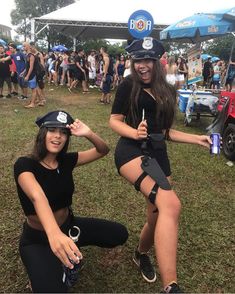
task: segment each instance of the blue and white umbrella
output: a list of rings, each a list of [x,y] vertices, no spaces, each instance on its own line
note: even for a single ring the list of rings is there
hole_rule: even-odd
[[[221,59],[219,57],[215,56],[211,58],[211,62],[213,63],[219,61]]]
[[[8,45],[7,44],[3,39],[0,39],[0,44],[4,46]]]
[[[62,45],[56,45],[58,46],[54,46],[52,49],[52,51],[61,52],[69,51],[68,50],[68,48]]]
[[[222,36],[235,31],[235,23],[232,21],[226,20],[216,15],[199,13],[181,20],[176,23],[169,26],[160,32],[160,39],[163,40],[179,41],[186,42],[195,43],[200,42],[217,37]]]
[[[210,16],[212,17],[216,17],[222,19],[227,20],[231,22],[235,22],[235,7],[232,8],[219,10],[211,13],[205,13],[205,14]]]
[[[24,45],[21,44],[17,45],[17,50],[23,50],[23,46]]]
[[[212,56],[208,54],[204,54],[206,53],[202,54],[201,53],[201,57],[203,61],[207,60],[208,58],[212,58]]]

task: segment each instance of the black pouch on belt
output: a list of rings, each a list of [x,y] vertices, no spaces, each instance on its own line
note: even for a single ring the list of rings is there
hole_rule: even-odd
[[[153,149],[165,149],[166,147],[165,141],[164,139],[164,135],[161,133],[157,133],[159,134],[151,133],[153,134],[149,134],[148,137],[149,141]]]

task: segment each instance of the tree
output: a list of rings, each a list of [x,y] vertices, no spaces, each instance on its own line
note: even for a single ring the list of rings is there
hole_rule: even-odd
[[[232,45],[235,40],[235,38],[232,34],[230,35],[229,35],[209,41],[205,44],[204,51],[209,54],[213,56],[217,56],[221,59],[228,61],[230,56]],[[235,58],[235,49],[234,47],[232,59],[234,60]]]
[[[15,0],[16,8],[17,9],[12,10],[11,15],[12,24],[16,26],[17,26],[17,32],[22,35],[24,35],[24,39],[26,40],[26,38],[30,36],[30,20],[35,17],[39,17],[43,15],[47,14],[60,8],[66,6],[75,2],[75,0]]]

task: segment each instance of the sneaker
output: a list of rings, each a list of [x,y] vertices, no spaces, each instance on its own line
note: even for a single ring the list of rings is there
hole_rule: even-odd
[[[17,98],[20,100],[27,100],[28,97],[23,95],[22,95]]]
[[[139,253],[138,250],[135,250],[133,260],[137,266],[138,266],[143,277],[147,282],[151,283],[156,281],[156,273],[152,264],[151,263],[149,256],[145,253]]]
[[[72,92],[71,88],[68,88],[68,90],[71,94]]]
[[[5,96],[1,95],[0,94],[0,98],[3,98]]]
[[[172,283],[165,287],[164,290],[160,293],[183,293],[183,291],[181,290],[176,282],[172,282]]]
[[[11,94],[7,94],[6,97],[7,98],[11,98],[12,97]]]
[[[14,96],[18,96],[18,92],[13,91],[11,94]]]

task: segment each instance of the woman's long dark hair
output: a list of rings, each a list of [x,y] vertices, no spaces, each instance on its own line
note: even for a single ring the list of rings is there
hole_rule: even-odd
[[[173,123],[175,114],[176,106],[176,92],[175,88],[166,81],[164,72],[162,66],[158,60],[153,60],[152,79],[150,85],[152,95],[156,98],[156,119],[160,119],[162,128],[167,130],[170,129]],[[131,93],[130,106],[130,110],[129,114],[130,116],[130,120],[136,128],[138,126],[139,122],[137,115],[138,111],[138,99],[141,89],[142,91],[143,85],[139,77],[134,68],[135,61],[132,60],[131,65],[131,70],[133,82],[133,85]]]
[[[48,129],[45,127],[41,127],[43,128],[40,128],[35,140],[34,146],[31,155],[30,153],[30,157],[37,161],[39,161],[43,160],[46,156],[48,152],[48,151],[46,147],[46,136]],[[69,133],[68,131],[67,140],[62,150],[58,153],[57,158],[58,160],[67,152],[70,140],[69,139]]]

